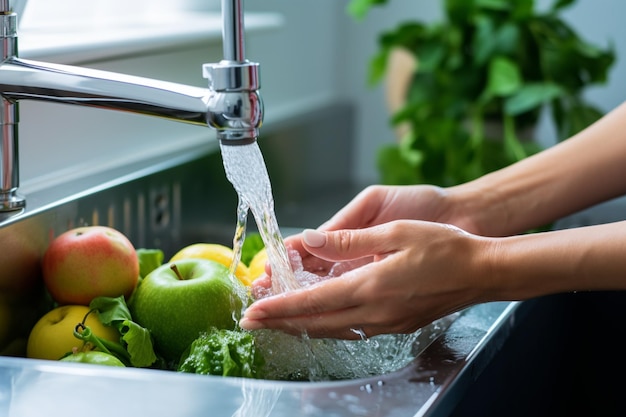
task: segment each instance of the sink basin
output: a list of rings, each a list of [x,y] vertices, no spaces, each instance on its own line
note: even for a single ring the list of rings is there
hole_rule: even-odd
[[[39,272],[39,259],[52,237],[72,227],[84,224],[108,224],[121,230],[139,247],[160,248],[169,256],[183,246],[198,241],[231,243],[235,222],[236,195],[225,178],[215,146],[209,145],[170,157],[165,161],[155,161],[111,178],[80,178],[73,184],[27,196],[27,211],[0,222],[0,242],[4,250],[0,254],[0,295],[10,301],[9,337],[0,342],[0,415],[22,417],[86,412],[91,416],[136,415],[191,417],[209,414],[213,416],[379,416],[442,415],[451,408],[467,386],[497,351],[522,309],[518,303],[490,303],[470,308],[433,326],[425,327],[415,343],[415,356],[399,369],[383,374],[346,380],[305,382],[258,380],[204,376],[148,369],[124,369],[27,359],[23,357],[25,339],[32,325],[43,312],[43,289]],[[327,187],[328,195],[317,194],[316,200],[324,209],[310,211],[324,217],[353,196],[351,186],[342,194],[339,188]],[[323,219],[307,219],[311,224],[297,224],[303,217],[294,216],[303,200],[279,193],[284,202],[291,198],[288,211],[277,214],[278,220],[286,219],[285,227],[314,226]]]
[[[516,310],[516,303],[496,303],[477,306],[467,311],[436,339],[409,365],[398,371],[375,377],[341,381],[303,382],[272,381],[184,374],[174,372],[138,369],[115,369],[91,365],[71,364],[18,358],[0,357],[0,409],[6,412],[2,415],[23,417],[40,416],[44,409],[48,415],[66,415],[88,409],[91,416],[134,415],[193,417],[209,414],[213,416],[288,416],[301,415],[330,417],[335,416],[387,416],[440,415],[455,404],[455,398],[462,396],[462,388],[475,376],[495,352],[494,348],[505,335]]]

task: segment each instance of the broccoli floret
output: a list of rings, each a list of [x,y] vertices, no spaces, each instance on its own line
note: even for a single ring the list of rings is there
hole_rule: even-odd
[[[177,371],[183,372],[210,375],[257,378],[264,361],[262,357],[256,348],[255,340],[251,333],[237,330],[213,329],[209,332],[201,334],[191,345],[188,354],[183,355]]]

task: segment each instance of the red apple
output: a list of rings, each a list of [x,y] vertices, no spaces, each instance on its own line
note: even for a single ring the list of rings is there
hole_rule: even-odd
[[[123,295],[128,299],[137,285],[139,276],[139,264],[136,251],[129,239],[116,229],[104,226],[86,226],[67,231],[54,239],[44,254],[42,264],[42,271],[44,283],[53,299],[61,305],[74,304],[87,305],[95,298],[99,296],[117,297]]]

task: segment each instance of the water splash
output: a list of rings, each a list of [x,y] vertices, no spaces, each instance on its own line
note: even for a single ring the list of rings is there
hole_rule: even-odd
[[[234,251],[240,256],[241,246],[245,237],[246,218],[249,209],[252,213],[267,251],[269,261],[272,266],[272,291],[276,294],[299,288],[290,265],[288,256],[274,212],[274,202],[269,178],[264,161],[257,143],[255,142],[250,144],[241,146],[221,145],[222,158],[227,178],[233,185],[239,197],[237,231],[234,243]]]
[[[242,389],[243,401],[241,405],[233,415],[232,417],[268,417],[271,413],[280,396],[282,391],[282,387],[273,385],[268,387],[269,386],[258,387],[251,384],[245,377],[242,381]]]

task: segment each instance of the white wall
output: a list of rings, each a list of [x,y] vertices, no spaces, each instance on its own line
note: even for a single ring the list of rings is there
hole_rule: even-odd
[[[317,0],[313,1],[295,0],[247,0],[246,11],[279,12],[284,16],[284,23],[280,30],[249,34],[246,38],[246,57],[253,61],[259,62],[261,66],[261,91],[265,105],[267,123],[271,123],[272,117],[293,111],[295,107],[306,107],[339,97],[342,52],[338,46],[344,42],[344,36],[339,19],[344,18],[342,3],[335,0]]]

